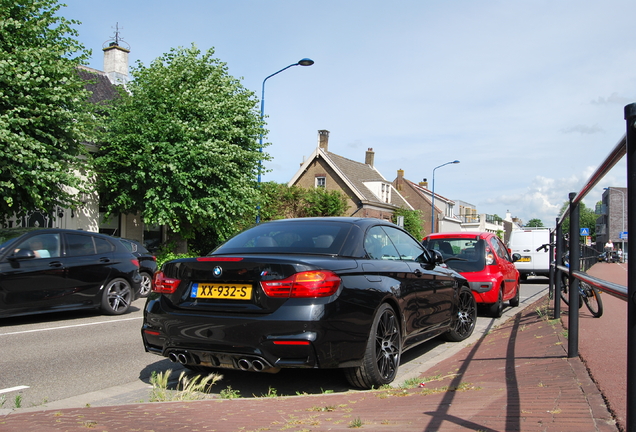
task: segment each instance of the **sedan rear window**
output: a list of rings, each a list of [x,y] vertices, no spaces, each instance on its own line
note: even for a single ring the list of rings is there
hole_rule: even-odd
[[[248,230],[232,238],[215,250],[212,254],[255,253],[303,253],[336,255],[338,254],[349,231],[351,224],[336,222],[309,220],[305,222],[296,222],[264,223]]]

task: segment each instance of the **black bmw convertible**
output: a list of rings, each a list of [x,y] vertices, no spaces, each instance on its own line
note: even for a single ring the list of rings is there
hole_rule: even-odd
[[[165,263],[155,276],[154,287],[145,306],[142,336],[146,351],[167,357],[194,371],[208,372],[215,368],[228,368],[259,372],[275,372],[283,368],[342,368],[351,386],[359,388],[375,388],[394,381],[402,352],[434,337],[441,336],[452,341],[462,341],[472,335],[476,320],[476,303],[465,279],[453,270],[439,266],[440,258],[399,227],[387,221],[367,218],[300,218],[263,223],[240,233],[204,257],[173,260]]]

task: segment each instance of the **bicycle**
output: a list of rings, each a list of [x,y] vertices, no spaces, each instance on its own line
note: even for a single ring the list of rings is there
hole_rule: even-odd
[[[599,291],[593,286],[586,282],[579,280],[579,308],[581,308],[584,303],[592,315],[597,318],[601,317],[603,313],[603,306]],[[569,284],[569,276],[563,272],[562,277],[561,298],[565,304],[569,306],[569,296],[568,292]],[[569,255],[567,252],[563,258],[563,262],[565,266],[569,267]]]

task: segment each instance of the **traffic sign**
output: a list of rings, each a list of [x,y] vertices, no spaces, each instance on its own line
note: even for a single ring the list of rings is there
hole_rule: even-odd
[[[590,235],[590,231],[589,228],[580,228],[580,236],[588,236]]]
[[[628,232],[620,232],[619,237],[622,240],[628,240]]]

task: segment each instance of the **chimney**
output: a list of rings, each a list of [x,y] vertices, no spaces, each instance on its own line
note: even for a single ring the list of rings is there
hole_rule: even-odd
[[[108,47],[104,48],[104,71],[113,85],[122,85],[128,82],[128,55],[131,51],[120,46],[119,46],[117,42],[111,42]]]
[[[404,170],[402,169],[398,169],[397,172],[396,190],[401,191],[403,190],[404,180]]]
[[[374,153],[372,148],[368,148],[365,155],[365,164],[370,165],[372,168],[374,165]]]
[[[428,189],[428,183],[426,178],[424,178],[422,182],[419,182],[419,185],[427,189]]]
[[[324,151],[328,151],[329,130],[320,130],[318,131],[319,137],[319,148],[323,149]]]

